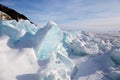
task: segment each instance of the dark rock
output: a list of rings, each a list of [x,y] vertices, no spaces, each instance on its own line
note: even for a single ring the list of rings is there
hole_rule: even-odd
[[[28,20],[32,23],[27,17],[22,14],[21,14],[16,11],[5,6],[1,4],[0,5],[0,11],[1,11],[5,13],[11,17],[11,18],[16,20],[17,21],[21,20],[19,19]]]

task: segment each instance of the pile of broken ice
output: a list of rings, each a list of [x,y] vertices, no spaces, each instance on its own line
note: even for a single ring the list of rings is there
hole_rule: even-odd
[[[58,26],[58,25],[51,21],[46,26],[42,28],[38,27],[26,20],[24,21],[17,22],[13,20],[11,21],[0,21],[0,35],[1,39],[0,40],[5,36],[8,38],[7,45],[11,50],[28,49],[33,49],[34,51],[35,52],[31,53],[30,52],[26,54],[21,51],[19,54],[16,53],[16,55],[23,54],[24,55],[25,54],[29,64],[31,64],[31,66],[36,66],[39,68],[35,74],[36,79],[34,80],[80,80],[78,79],[85,80],[116,80],[120,79],[120,66],[119,68],[120,62],[120,45],[117,45],[113,40],[112,44],[110,40],[105,40],[97,37],[96,34],[86,32],[82,31],[67,31],[61,30]],[[15,76],[26,74],[26,70],[21,74],[17,73],[17,70]],[[5,76],[0,76],[0,79],[2,79],[6,80],[7,78],[3,77]],[[18,76],[14,78],[10,78],[15,80],[17,79],[20,80]],[[35,55],[34,57],[30,57],[29,58],[30,54]],[[7,77],[10,74],[5,73]],[[16,63],[12,63],[13,65],[17,65]],[[0,75],[3,75],[2,71],[1,73],[0,71]],[[3,62],[1,63],[0,61],[0,65],[4,63]],[[0,43],[1,46],[4,43]],[[2,52],[5,53],[5,52],[6,51]],[[10,59],[9,59],[7,60],[12,60]],[[1,52],[0,55],[1,57]]]

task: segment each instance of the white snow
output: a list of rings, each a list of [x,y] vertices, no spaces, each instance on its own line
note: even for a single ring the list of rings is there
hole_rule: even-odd
[[[111,57],[111,58],[116,65],[120,65],[120,49],[116,49],[112,52]]]
[[[7,43],[9,38],[5,36],[4,38],[0,38],[0,80],[17,80],[16,77],[20,75],[27,74],[31,74],[36,73],[36,72],[38,69],[39,68],[37,63],[37,59],[34,53],[34,50],[29,48],[19,49],[13,49],[9,47],[8,47]]]
[[[56,23],[52,21],[48,22],[48,24],[42,28],[39,28],[35,25],[30,23],[29,21],[25,20],[17,22],[13,20],[9,21],[0,21],[0,80],[119,80],[120,78],[120,36],[104,34],[100,34],[90,33],[83,31],[65,31],[60,29]]]

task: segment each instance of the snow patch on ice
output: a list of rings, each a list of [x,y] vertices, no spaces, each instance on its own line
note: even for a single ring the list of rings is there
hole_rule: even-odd
[[[60,29],[56,23],[52,21],[48,22],[48,24],[42,28],[39,28],[35,25],[30,23],[29,21],[25,20],[18,22],[17,22],[13,20],[9,21],[0,21],[0,66],[1,64],[0,71],[0,79],[3,80],[10,80],[8,79],[15,80],[22,80],[20,79],[27,80],[33,80],[31,79],[40,80],[81,80],[79,79],[86,80],[115,80],[120,79],[119,74],[120,76],[120,66],[119,68],[120,62],[120,45],[119,38],[113,37],[108,38],[106,35],[98,35],[93,33],[89,33],[84,31],[64,31]]]

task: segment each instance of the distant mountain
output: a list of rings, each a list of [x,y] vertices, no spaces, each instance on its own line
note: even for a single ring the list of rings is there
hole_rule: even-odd
[[[8,15],[5,13],[1,11],[0,12],[0,20],[12,20],[12,18]]]
[[[7,17],[7,20],[15,19],[17,21],[22,20],[20,19],[24,20],[28,20],[32,23],[27,17],[22,14],[19,13],[13,9],[7,7],[1,4],[0,5],[0,9],[1,13],[0,16],[1,18],[0,19],[2,19],[3,15],[6,19]]]

